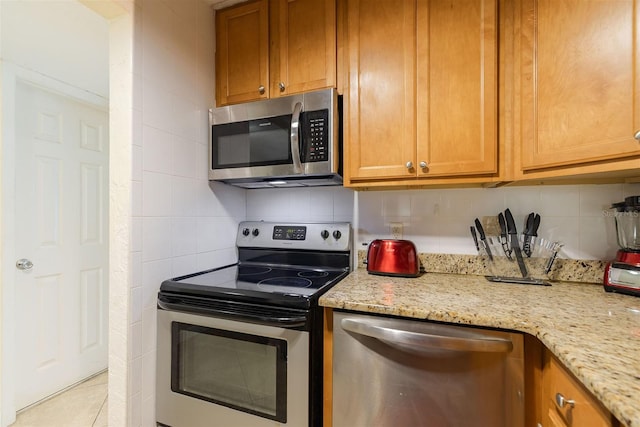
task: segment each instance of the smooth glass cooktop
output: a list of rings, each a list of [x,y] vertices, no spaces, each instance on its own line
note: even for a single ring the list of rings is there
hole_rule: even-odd
[[[276,267],[261,265],[254,265],[238,264],[211,271],[204,272],[172,280],[177,286],[198,287],[208,288],[213,294],[218,289],[234,290],[241,294],[244,290],[252,293],[275,293],[305,297],[311,296],[325,287],[333,284],[348,273],[343,270],[334,270]]]

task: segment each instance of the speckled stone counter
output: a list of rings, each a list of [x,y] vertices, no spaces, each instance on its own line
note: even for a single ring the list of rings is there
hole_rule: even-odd
[[[422,266],[426,266],[427,271],[433,273],[469,274],[481,276],[490,274],[489,261],[486,256],[431,253],[419,253],[419,258]],[[602,283],[606,262],[597,260],[578,260],[557,258],[549,274],[542,274],[538,271],[530,270],[529,272],[533,277],[546,280],[580,282],[587,283]],[[366,268],[365,262],[367,250],[359,250],[357,254],[359,268]],[[520,274],[519,270],[515,262],[509,262],[516,276]],[[525,264],[529,265],[532,260],[525,258]],[[542,265],[546,265],[546,260],[542,260]]]
[[[357,269],[320,298],[320,305],[327,307],[462,324],[475,325],[520,331],[535,336],[627,427],[640,427],[640,298],[604,292],[601,285],[555,282],[551,287],[488,282],[483,276],[429,273],[414,279],[370,275],[363,269]]]

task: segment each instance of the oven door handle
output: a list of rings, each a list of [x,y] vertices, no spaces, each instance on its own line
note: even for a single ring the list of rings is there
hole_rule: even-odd
[[[178,311],[204,315],[211,317],[217,317],[226,319],[242,321],[263,325],[284,328],[297,328],[304,327],[308,321],[306,314],[296,314],[292,313],[286,314],[282,313],[264,314],[254,313],[249,310],[245,310],[239,311],[235,309],[226,309],[222,307],[213,307],[199,304],[197,305],[187,303],[160,295],[158,297],[157,304],[161,309],[169,311]]]

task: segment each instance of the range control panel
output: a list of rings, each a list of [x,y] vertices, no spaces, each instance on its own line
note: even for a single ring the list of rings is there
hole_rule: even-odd
[[[351,224],[342,222],[328,223],[309,223],[305,224],[295,223],[282,223],[255,221],[246,221],[239,224],[236,242],[238,247],[283,248],[314,250],[350,251],[352,247],[352,237]]]
[[[273,228],[273,236],[272,236],[274,240],[305,240],[307,227],[305,226],[287,226],[275,225]]]

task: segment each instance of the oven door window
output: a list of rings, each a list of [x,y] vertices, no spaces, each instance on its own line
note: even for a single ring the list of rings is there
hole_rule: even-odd
[[[292,164],[291,144],[290,140],[291,124],[291,115],[283,115],[262,119],[216,125],[212,125],[212,169],[218,169],[235,168],[257,166],[269,166],[287,164]]]
[[[172,322],[172,338],[171,387],[172,391],[273,420],[286,423],[287,342],[283,340],[181,323]]]

